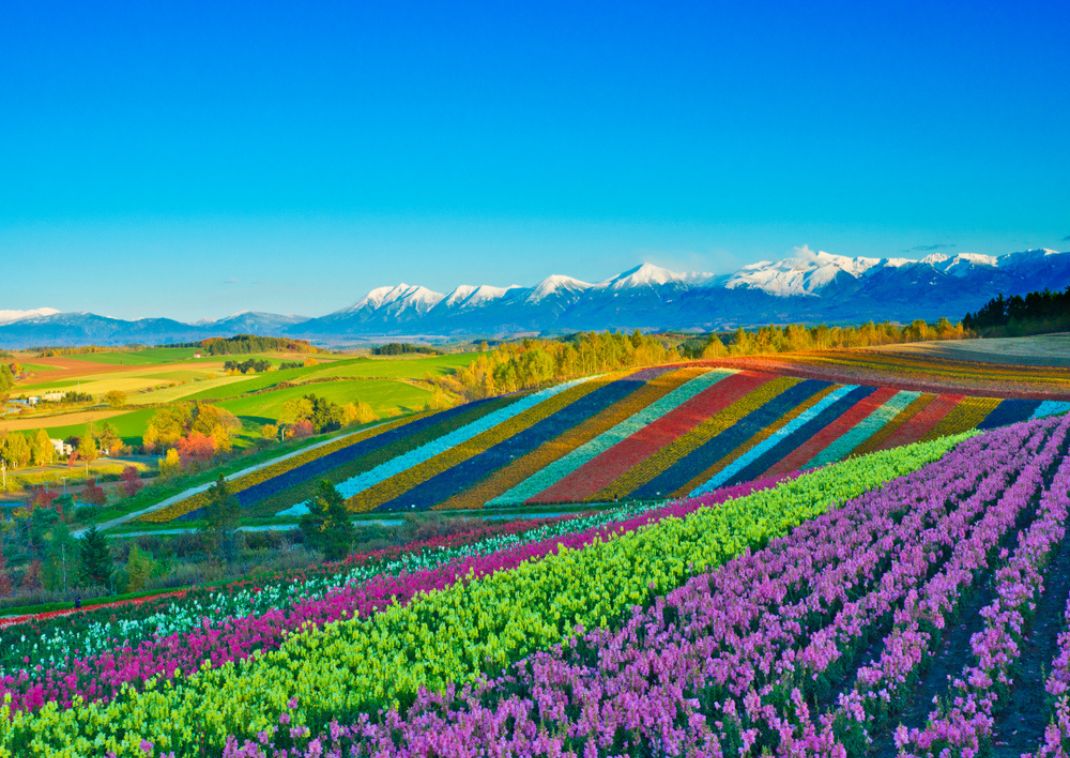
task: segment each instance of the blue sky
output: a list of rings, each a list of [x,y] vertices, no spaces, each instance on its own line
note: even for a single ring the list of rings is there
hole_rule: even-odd
[[[372,286],[405,280],[444,290],[457,283],[529,283],[556,271],[597,281],[645,259],[672,267],[722,272],[759,258],[781,257],[800,244],[851,255],[924,255],[931,248],[994,253],[1039,246],[1070,248],[1070,11],[1066,2],[703,3],[272,3],[59,3],[13,0],[0,13],[0,308],[54,307],[123,316],[166,315],[192,319],[252,309],[317,315],[353,302]]]

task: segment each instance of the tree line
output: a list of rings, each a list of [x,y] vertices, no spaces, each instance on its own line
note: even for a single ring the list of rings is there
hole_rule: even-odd
[[[581,333],[560,339],[527,339],[499,344],[492,349],[483,344],[480,355],[472,363],[436,381],[448,391],[472,399],[535,388],[583,376],[689,359],[711,359],[728,356],[744,356],[799,351],[871,346],[942,339],[961,339],[968,335],[962,323],[955,324],[944,318],[931,324],[921,320],[902,325],[889,322],[871,322],[856,326],[837,326],[792,324],[682,338],[671,335],[646,334],[636,331],[630,334],[606,332]]]
[[[631,334],[611,333],[583,333],[559,340],[547,339],[529,339],[501,344],[492,349],[484,348],[472,363],[438,380],[448,390],[470,399],[482,398],[541,386],[583,376],[677,360],[680,355],[664,336],[648,335],[637,331]]]
[[[230,360],[224,361],[224,370],[230,373],[237,373],[246,374],[250,372],[255,373],[262,373],[268,371],[271,367],[271,362],[265,359],[258,359],[250,358],[243,361]]]
[[[747,356],[788,352],[877,346],[882,345],[937,340],[961,339],[967,336],[963,323],[953,324],[945,317],[932,324],[918,319],[905,326],[889,322],[870,322],[856,326],[835,326],[819,325],[810,327],[800,324],[791,324],[784,326],[767,326],[754,330],[739,329],[727,335],[710,334],[700,352],[687,357],[715,358],[726,356]]]
[[[1023,296],[1019,295],[1005,297],[1001,294],[990,300],[975,312],[966,314],[962,324],[969,330],[985,337],[1002,336],[1017,336],[1064,331],[1070,331],[1070,285],[1063,291],[1044,290],[1031,292]]]
[[[241,334],[228,337],[219,337],[207,338],[197,343],[193,343],[185,346],[199,347],[205,352],[212,355],[240,354],[266,352],[284,352],[317,353],[319,349],[306,340],[245,334]]]
[[[415,354],[438,355],[442,352],[429,346],[410,343],[391,342],[378,346],[372,348],[371,353],[377,356],[394,356],[408,354]]]

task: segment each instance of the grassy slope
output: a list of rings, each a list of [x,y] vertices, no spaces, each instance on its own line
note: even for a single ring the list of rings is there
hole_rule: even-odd
[[[128,405],[149,406],[180,400],[199,400],[217,402],[243,419],[252,435],[258,425],[277,420],[285,401],[311,392],[341,403],[366,401],[383,417],[421,408],[429,397],[428,391],[405,380],[444,374],[473,360],[474,354],[414,357],[360,358],[331,354],[315,355],[316,365],[247,376],[228,376],[221,374],[224,359],[264,358],[277,365],[280,361],[303,359],[299,354],[265,354],[205,357],[204,362],[190,365],[195,348],[151,348],[143,350],[78,355],[78,360],[117,366],[117,371],[88,376],[80,380],[76,376],[50,382],[21,384],[19,390],[73,388],[99,396],[114,388],[128,392]],[[148,406],[106,419],[126,441],[137,445],[154,410]],[[41,417],[35,428],[48,426],[53,436],[77,436],[85,432],[85,423],[49,426],[48,417]],[[283,383],[303,386],[277,387]],[[181,367],[167,367],[178,362]]]
[[[287,401],[311,393],[340,404],[361,401],[367,402],[382,417],[396,415],[401,412],[417,410],[423,407],[430,395],[427,389],[392,379],[369,379],[365,380],[333,381],[282,388],[263,393],[221,401],[219,405],[233,413],[247,423],[264,423],[278,420]]]

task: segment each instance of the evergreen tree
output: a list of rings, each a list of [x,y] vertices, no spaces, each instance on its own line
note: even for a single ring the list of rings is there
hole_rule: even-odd
[[[230,491],[224,478],[221,474],[208,491],[209,502],[205,509],[205,523],[203,529],[210,549],[218,551],[227,563],[236,559],[238,551],[238,536],[237,529],[241,516],[241,507],[236,497]]]
[[[113,571],[113,559],[106,538],[94,526],[85,532],[79,543],[80,576],[82,583],[91,586],[110,586],[110,582]]]
[[[300,528],[307,544],[312,548],[322,553],[327,560],[332,561],[340,560],[348,554],[355,540],[355,530],[344,500],[331,483],[325,480],[319,483],[316,495],[309,504],[309,512],[300,519]]]

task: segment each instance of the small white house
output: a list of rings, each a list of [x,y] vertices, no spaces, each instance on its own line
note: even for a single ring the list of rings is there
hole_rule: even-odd
[[[57,455],[62,458],[69,457],[74,451],[72,446],[62,439],[54,438],[50,438],[50,441]]]
[[[60,402],[64,398],[65,392],[53,392],[45,393],[39,398],[45,402]]]

